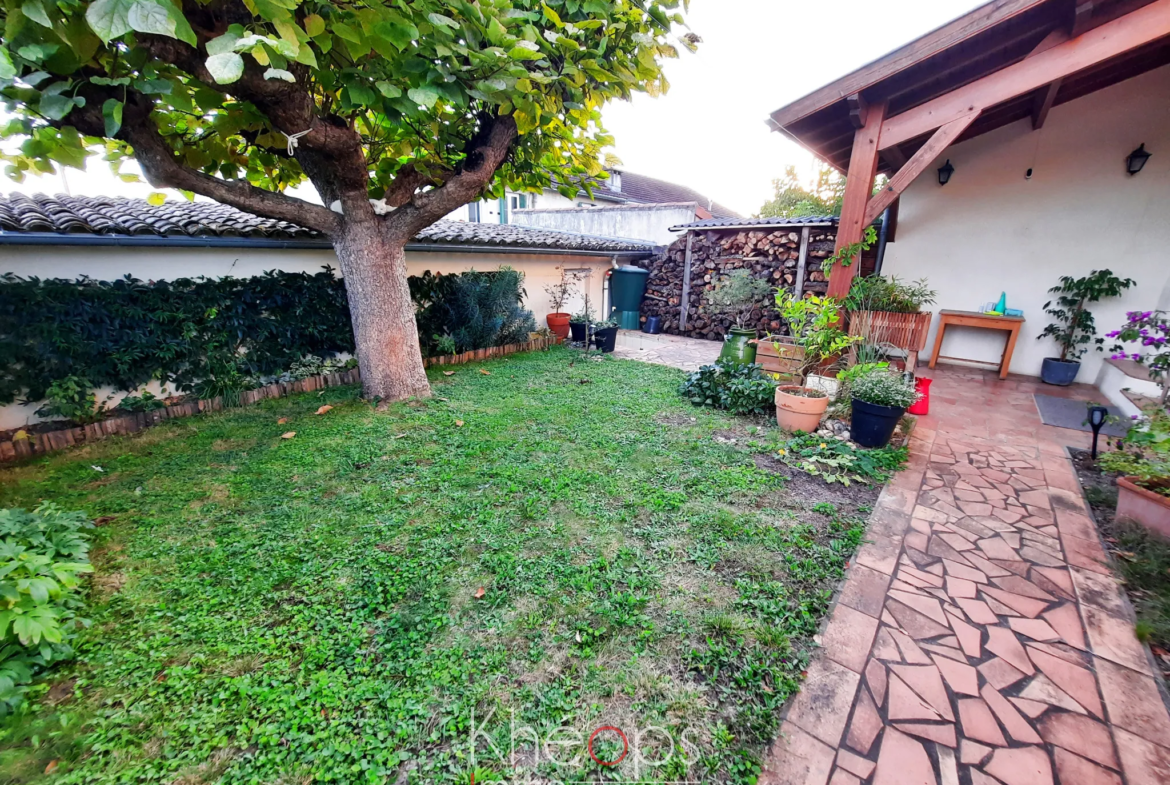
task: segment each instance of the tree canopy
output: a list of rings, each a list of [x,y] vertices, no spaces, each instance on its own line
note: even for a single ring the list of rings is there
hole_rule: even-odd
[[[846,181],[844,176],[823,162],[818,161],[818,167],[813,180],[803,184],[797,174],[795,165],[786,167],[784,176],[773,181],[774,196],[760,208],[759,217],[790,218],[804,216],[840,216]]]

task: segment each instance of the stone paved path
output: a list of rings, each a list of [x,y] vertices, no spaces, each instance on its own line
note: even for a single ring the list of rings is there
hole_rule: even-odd
[[[697,370],[702,366],[714,363],[722,348],[723,343],[664,334],[648,335],[638,331],[620,330],[613,356],[627,359],[631,359],[678,368],[689,372]]]
[[[810,665],[804,687],[791,705],[779,737],[766,760],[761,784],[988,785],[1164,785],[1170,782],[1170,716],[1144,647],[1135,639],[1131,608],[1112,576],[1063,445],[1084,445],[1086,434],[1041,425],[1031,397],[1040,385],[1013,377],[1003,383],[984,373],[948,370],[936,373],[931,416],[922,418],[912,443],[912,463],[883,493],[822,640],[824,649]],[[1096,393],[1090,388],[1071,388],[1063,394],[1085,398]]]

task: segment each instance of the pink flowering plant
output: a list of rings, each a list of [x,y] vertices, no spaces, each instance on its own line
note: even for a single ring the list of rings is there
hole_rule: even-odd
[[[1162,386],[1162,406],[1166,405],[1170,387],[1170,316],[1166,311],[1134,311],[1127,314],[1127,322],[1118,330],[1108,333],[1107,337],[1120,341],[1113,348],[1112,359],[1130,359],[1146,367],[1152,379]],[[1126,344],[1137,344],[1136,350],[1127,348]]]

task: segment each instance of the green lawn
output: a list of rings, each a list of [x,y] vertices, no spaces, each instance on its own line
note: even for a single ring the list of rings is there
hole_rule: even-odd
[[[753,460],[775,446],[777,430],[688,405],[676,394],[682,372],[628,361],[588,361],[565,349],[431,373],[436,399],[375,411],[347,387],[184,420],[0,472],[0,506],[35,506],[42,498],[101,517],[88,617],[76,664],[63,666],[34,691],[29,715],[9,719],[0,742],[0,782],[36,782],[54,761],[53,782],[118,783],[470,783],[474,731],[478,782],[533,773],[560,780],[749,782],[796,686],[837,583],[861,538],[867,496],[826,489],[805,478],[800,493]],[[601,725],[621,727],[631,742],[631,753],[615,768],[592,762],[584,742]],[[604,731],[591,748],[603,762],[622,754],[618,735]]]

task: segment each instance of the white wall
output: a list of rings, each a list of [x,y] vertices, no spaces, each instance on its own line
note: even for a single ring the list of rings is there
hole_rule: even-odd
[[[1024,310],[1026,321],[1010,369],[1017,374],[1038,375],[1043,358],[1057,353],[1053,341],[1036,339],[1049,321],[1042,308],[1061,275],[1081,276],[1103,267],[1139,282],[1125,296],[1093,307],[1100,335],[1119,327],[1129,310],[1156,308],[1170,282],[1170,67],[1165,67],[1053,109],[1042,129],[1034,132],[1028,119],[957,145],[946,152],[903,194],[896,241],[888,246],[884,272],[910,280],[926,277],[941,296],[934,309],[975,310],[1006,292],[1008,307]],[[941,353],[997,363],[1002,353],[1003,334],[950,327]],[[1131,178],[1125,171],[1125,157],[1142,142],[1153,155],[1142,172]],[[1091,382],[1096,377],[1105,354],[1087,353],[1078,381]],[[935,171],[948,157],[956,169],[950,183],[940,188]],[[927,350],[934,346],[934,329]]]
[[[593,235],[645,240],[668,246],[678,237],[670,228],[695,221],[695,205],[657,205],[650,206],[593,207],[585,208],[542,208],[516,211],[512,215],[512,223],[522,225]]]
[[[251,277],[272,269],[314,273],[330,264],[339,276],[339,264],[331,249],[307,250],[153,247],[32,246],[0,245],[0,272],[26,277],[75,279],[84,275],[96,280],[113,280],[129,274],[143,280],[172,280],[185,277]],[[408,274],[416,275],[426,271],[448,274],[474,269],[486,272],[506,265],[525,273],[525,306],[533,311],[538,326],[544,326],[544,317],[551,310],[544,286],[559,282],[563,270],[578,271],[581,292],[587,288],[596,312],[600,311],[605,283],[605,270],[612,266],[611,258],[563,255],[441,253],[407,252]],[[40,403],[25,405],[16,403],[0,407],[0,430],[16,428],[39,421],[34,412]],[[124,394],[105,387],[97,392],[99,402],[114,393],[109,405],[113,407]],[[580,295],[568,304],[575,311],[580,309],[583,299]],[[157,394],[159,387],[153,383],[149,388]]]

